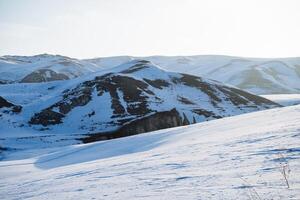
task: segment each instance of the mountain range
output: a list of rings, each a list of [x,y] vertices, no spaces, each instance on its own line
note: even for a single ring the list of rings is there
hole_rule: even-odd
[[[203,77],[219,81],[239,88],[255,94],[285,94],[300,93],[300,58],[274,58],[270,59],[256,58],[249,58],[213,55],[193,56],[175,56],[171,57],[165,56],[138,57],[124,56],[87,59],[76,59],[58,55],[41,54],[34,56],[4,56],[0,57],[0,84],[20,82],[22,83],[43,82],[71,79],[88,74],[90,74],[104,70],[110,69],[133,60],[145,60],[150,61],[165,70],[189,74]]]
[[[0,125],[1,141],[0,146],[10,149],[21,150],[44,146],[55,146],[117,138],[156,130],[185,125],[271,108],[280,107],[280,105],[271,101],[236,88],[208,79],[186,74],[167,71],[150,61],[135,59],[109,69],[83,75],[71,79],[56,81],[31,83],[15,82],[17,83],[4,84],[0,86]]]

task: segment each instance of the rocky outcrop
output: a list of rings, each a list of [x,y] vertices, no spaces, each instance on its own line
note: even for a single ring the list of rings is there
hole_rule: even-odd
[[[168,128],[175,127],[185,125],[189,125],[190,123],[184,113],[184,117],[182,118],[177,110],[175,108],[169,111],[158,112],[153,114],[149,116],[138,119],[135,120],[124,125],[116,131],[91,134],[81,140],[85,143],[93,142],[95,141],[111,139],[123,137],[138,134],[153,131]]]
[[[139,119],[133,121],[121,127],[118,131],[118,136],[122,137],[123,136],[127,136],[141,133],[153,131],[168,128],[184,125],[185,121],[182,118],[179,113],[176,109],[169,110],[171,111],[158,112],[146,117]]]
[[[149,67],[146,65],[150,63],[150,61],[144,60],[139,60],[137,63],[125,70],[121,71],[121,73],[125,74],[129,74],[145,69]]]
[[[221,101],[220,97],[218,97],[216,89],[215,89],[213,84],[210,84],[204,81],[199,77],[191,75],[185,74],[181,74],[181,77],[179,78],[173,78],[173,82],[177,84],[184,84],[184,85],[196,88],[207,94],[211,99],[211,103],[216,106]]]
[[[153,95],[155,94],[148,89],[148,85],[142,81],[133,79],[133,78],[125,76],[117,75],[105,74],[107,75],[97,77],[93,80],[84,82],[77,87],[71,90],[65,91],[62,100],[58,102],[47,108],[39,113],[35,114],[30,121],[31,124],[40,124],[44,126],[58,124],[62,122],[62,118],[72,110],[76,107],[80,106],[84,106],[92,100],[92,92],[97,90],[98,97],[102,95],[106,92],[110,94],[111,100],[111,107],[113,111],[113,115],[112,118],[122,117],[127,115],[144,116],[152,111],[148,108],[147,101],[148,97],[142,93]],[[124,108],[121,102],[123,100],[127,103],[127,107]],[[122,91],[123,95],[123,99],[121,100],[118,91]],[[58,110],[58,112],[53,110]]]
[[[170,85],[167,81],[160,79],[152,80],[144,78],[143,80],[153,87],[160,89],[164,89],[162,88],[167,87]]]
[[[239,105],[243,104],[246,105],[250,102],[254,102],[256,105],[269,104],[273,104],[274,102],[256,95],[234,88],[230,88],[226,86],[220,87],[219,85],[218,89],[224,93],[233,104],[238,106]]]
[[[23,83],[32,83],[45,82],[61,80],[65,80],[69,79],[69,77],[61,73],[56,73],[55,71],[48,69],[39,69],[29,74],[23,78],[20,82]]]
[[[3,108],[9,108],[12,112],[17,113],[21,112],[22,108],[22,106],[16,105],[12,103],[7,101],[7,100],[0,96],[0,109]]]
[[[203,116],[207,118],[217,119],[222,118],[222,116],[214,114],[213,112],[205,110],[206,109],[196,108],[198,109],[193,109],[192,112],[198,115]]]
[[[29,122],[31,124],[40,124],[44,126],[53,125],[57,124],[62,123],[62,119],[64,116],[63,114],[53,111],[50,109],[46,109],[41,112],[34,115]]]

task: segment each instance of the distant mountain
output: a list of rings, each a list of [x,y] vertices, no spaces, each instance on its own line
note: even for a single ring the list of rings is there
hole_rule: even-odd
[[[2,137],[0,146],[15,148],[32,148],[36,145],[60,145],[80,139],[84,142],[114,138],[156,130],[195,123],[260,110],[277,107],[279,105],[263,98],[232,87],[229,87],[218,82],[190,75],[165,71],[158,66],[149,61],[143,60],[133,60],[112,69],[82,76],[71,80],[55,81],[46,83],[26,84],[20,83],[1,85],[0,90],[2,97],[14,104],[22,106],[21,113],[0,112],[0,133],[6,133]],[[13,134],[7,138],[9,132]]]
[[[83,61],[63,56],[58,55],[40,54],[42,55],[30,56],[4,56],[0,57],[0,81],[2,84],[7,83],[11,83],[18,82],[25,83],[46,82],[58,80],[65,80],[70,79],[90,73],[100,69],[98,67],[88,62]]]
[[[233,57],[229,56],[209,55],[203,55],[201,56],[159,56],[143,57],[142,59],[151,61],[162,68],[171,71],[180,72],[203,77],[219,81],[239,88],[255,94],[287,94],[300,93],[300,58],[279,58],[275,59],[253,58]],[[106,64],[109,61],[118,59],[126,61],[139,58],[135,57],[125,57],[116,57],[88,60],[92,61],[102,68],[107,68],[107,66],[115,66],[113,62]]]
[[[0,57],[0,84],[19,82],[29,83],[36,82],[45,82],[70,79],[112,68],[130,61],[138,59],[148,60],[166,70],[189,74],[203,77],[215,80],[238,87],[239,88],[255,94],[279,94],[300,93],[300,58],[259,59],[255,58],[247,58],[224,56],[176,56],[172,57],[162,56],[142,57],[142,58],[126,56],[86,59],[81,60],[57,55],[42,54],[30,57],[18,56],[6,56]]]
[[[271,94],[294,93],[300,93],[300,58],[291,58],[269,59],[246,58],[223,56],[192,56],[188,57],[150,57],[149,60],[169,70],[188,73],[216,80],[228,84],[233,85],[239,88],[255,94]]]

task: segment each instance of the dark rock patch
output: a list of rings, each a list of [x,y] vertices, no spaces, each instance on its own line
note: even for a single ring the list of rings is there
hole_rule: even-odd
[[[158,112],[151,115],[143,118],[137,119],[126,124],[117,130],[116,131],[106,132],[91,134],[90,135],[86,137],[81,139],[84,143],[88,143],[96,141],[105,140],[123,137],[138,134],[152,131],[184,125],[183,119],[182,119],[180,115],[176,109],[173,109],[169,111]]]
[[[0,146],[0,153],[2,153],[2,152],[7,150],[7,148]]]
[[[232,95],[234,96],[239,95],[245,98],[249,101],[253,102],[257,105],[267,104],[268,105],[280,106],[281,107],[280,105],[269,100],[259,96],[251,94],[252,93],[245,92],[245,91],[234,88],[230,88],[225,86],[223,87],[227,89],[227,91],[230,90]]]
[[[184,104],[189,105],[194,105],[195,103],[188,99],[184,97],[180,96],[178,96],[177,99],[178,101]]]
[[[168,128],[179,126],[183,125],[183,121],[180,115],[176,109],[173,109],[169,111],[158,112],[146,117],[139,119],[133,121],[127,124],[120,128],[118,132],[118,136],[127,136],[141,133],[153,131]]]
[[[126,107],[127,112],[131,115],[144,115],[152,111],[148,108],[147,102],[148,96],[143,94],[144,92],[149,95],[154,95],[154,93],[148,89],[148,85],[142,81],[130,77],[117,75],[115,76],[107,77],[100,83],[97,86],[98,91],[101,90],[109,92],[112,98],[112,106],[114,113],[119,114],[125,114],[125,109],[120,102],[118,94],[118,90],[123,93],[123,99],[127,104],[127,109]]]
[[[217,119],[221,118],[223,117],[214,114],[213,112],[202,109],[193,109],[192,112],[200,116],[203,116],[207,118],[211,117]]]
[[[221,102],[221,99],[217,96],[216,91],[212,86],[214,86],[213,85],[203,81],[202,80],[201,78],[196,76],[185,74],[180,74],[183,76],[179,78],[173,78],[173,80],[172,81],[177,84],[179,83],[184,84],[184,85],[196,88],[207,94],[208,97],[211,98],[211,102],[215,105],[217,105],[218,102]]]
[[[160,89],[163,89],[163,87],[167,87],[171,84],[166,81],[161,79],[152,80],[144,78],[143,80],[153,87]]]
[[[0,108],[10,108],[12,112],[16,113],[20,113],[22,110],[22,106],[16,105],[12,103],[7,101],[7,100],[0,96]]]
[[[183,118],[182,125],[189,125],[190,123],[186,115],[185,114],[184,112],[183,114]]]
[[[93,80],[84,82],[79,85],[75,88],[71,90],[66,90],[63,92],[63,96],[62,100],[43,110],[39,113],[35,114],[30,121],[31,124],[41,124],[44,126],[58,124],[62,122],[62,118],[67,114],[74,108],[79,106],[83,106],[89,103],[92,99],[92,92],[96,89],[99,96],[103,95],[105,91],[110,94],[111,100],[111,107],[113,111],[113,118],[123,117],[127,115],[143,116],[153,111],[148,108],[147,100],[148,102],[148,95],[154,95],[154,93],[148,89],[148,85],[144,82],[139,80],[136,80],[130,77],[118,75],[107,74],[102,76],[97,77]],[[127,107],[126,108],[122,105],[121,100],[126,102]],[[53,111],[56,107],[60,113]],[[120,92],[122,93],[123,99],[119,96]]]
[[[65,114],[69,113],[72,109],[78,106],[83,106],[87,104],[92,98],[92,92],[93,88],[88,86],[89,85],[83,85],[74,89],[63,95],[63,100],[51,106],[50,109],[57,107],[58,107],[60,112],[64,114]]]
[[[3,84],[7,84],[9,82],[2,80],[0,80],[0,85]]]
[[[29,122],[31,124],[39,124],[45,126],[58,124],[62,123],[62,119],[64,116],[63,114],[53,111],[50,109],[46,109],[41,112],[34,115]]]
[[[242,98],[244,97],[239,95],[239,94],[232,91],[232,88],[223,87],[219,87],[217,86],[220,91],[227,97],[227,100],[231,101],[234,105],[238,106],[241,105],[245,105],[249,104],[249,102],[246,98]]]
[[[121,71],[121,73],[128,74],[136,72],[140,70],[148,68],[147,64],[151,63],[150,62],[146,60],[139,60],[138,63],[125,70]]]
[[[33,83],[46,82],[60,80],[66,80],[70,78],[64,74],[60,73],[57,73],[52,70],[48,69],[39,69],[29,74],[23,78],[20,82],[23,83]]]
[[[89,114],[86,116],[91,117],[94,115],[95,115],[95,111],[91,111],[93,112],[87,113]]]
[[[7,100],[0,96],[0,108],[6,107],[9,108],[15,106],[15,105],[7,101]]]

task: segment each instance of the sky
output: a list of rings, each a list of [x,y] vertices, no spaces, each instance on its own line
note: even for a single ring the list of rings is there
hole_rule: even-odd
[[[126,55],[139,56],[162,55],[206,55],[210,54],[229,55],[249,57],[295,57],[300,56],[300,0],[294,0],[0,0],[0,55],[34,55],[43,53],[58,54],[78,58],[88,58]]]

